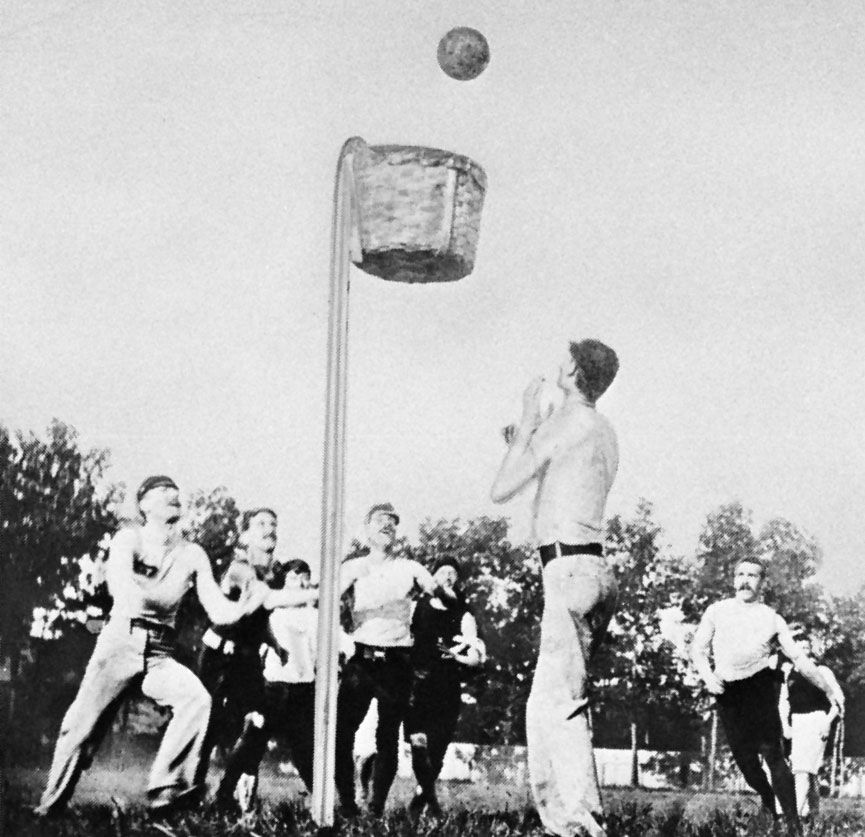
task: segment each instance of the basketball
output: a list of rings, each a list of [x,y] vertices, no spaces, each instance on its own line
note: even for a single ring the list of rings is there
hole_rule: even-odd
[[[445,34],[439,42],[437,56],[440,67],[451,78],[462,81],[476,79],[484,70],[490,61],[490,50],[486,38],[477,30],[466,27],[456,27]]]

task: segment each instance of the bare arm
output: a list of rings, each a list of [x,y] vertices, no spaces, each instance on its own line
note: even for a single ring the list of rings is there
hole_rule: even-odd
[[[531,448],[532,439],[541,422],[538,400],[542,379],[537,377],[528,386],[523,395],[523,413],[520,423],[509,442],[509,447],[491,489],[491,497],[494,502],[501,503],[511,499],[536,475],[543,463],[538,462]]]
[[[436,584],[430,572],[422,565],[415,562],[415,583],[424,594],[432,596],[435,592],[436,588]]]
[[[471,613],[464,613],[461,622],[461,635],[457,639],[456,650],[452,650],[452,654],[457,661],[470,667],[476,667],[486,660],[486,646],[478,636],[476,620]]]
[[[709,692],[716,695],[722,694],[724,690],[724,684],[714,671],[710,659],[710,651],[715,629],[711,614],[711,608],[704,615],[694,635],[692,643],[692,657],[696,670],[705,683]]]
[[[834,696],[834,700],[829,715],[830,724],[836,717],[844,715],[845,705],[845,696],[837,680],[829,668],[825,666],[820,666],[819,670],[828,684]]]
[[[260,607],[263,602],[267,589],[263,584],[257,581],[251,585],[246,595],[241,595],[241,599],[235,603],[225,597],[213,576],[209,560],[203,549],[196,545],[191,545],[187,548],[193,551],[192,559],[196,578],[196,590],[199,600],[211,621],[216,625],[227,625],[235,623],[244,616]]]
[[[317,587],[311,587],[306,589],[293,589],[269,590],[265,597],[264,603],[264,607],[269,610],[282,607],[296,607],[314,603],[318,600],[319,594]]]
[[[340,596],[344,595],[354,584],[358,577],[358,571],[357,558],[346,562],[340,567]]]
[[[832,705],[836,703],[835,696],[829,684],[818,670],[815,664],[807,655],[799,644],[795,641],[785,620],[778,616],[778,641],[781,651],[790,659],[797,670],[814,685],[823,691]]]
[[[134,554],[139,542],[138,531],[130,526],[117,532],[113,537],[110,544],[108,557],[106,562],[105,575],[109,592],[115,601],[124,600],[125,592],[133,583],[133,566]]]

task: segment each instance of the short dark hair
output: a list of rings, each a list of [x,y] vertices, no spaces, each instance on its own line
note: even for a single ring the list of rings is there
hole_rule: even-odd
[[[243,532],[247,531],[253,519],[260,514],[265,513],[270,515],[276,523],[278,521],[278,517],[275,511],[268,507],[258,507],[244,512],[241,519],[241,524],[240,531]]]
[[[616,376],[619,368],[619,362],[615,351],[607,345],[596,339],[585,339],[578,342],[570,342],[570,352],[575,364],[575,377],[577,388],[589,401],[594,402],[606,391]]]
[[[311,575],[311,571],[308,563],[302,559],[294,558],[284,563],[282,566],[285,573],[291,573]]]
[[[439,571],[442,567],[449,566],[454,569],[459,579],[462,579],[463,572],[462,565],[456,557],[449,555],[445,555],[438,559],[433,566],[432,573],[433,575]]]
[[[766,564],[760,558],[754,557],[743,557],[736,561],[733,568],[734,574],[742,564],[749,564],[757,566],[760,570],[761,579],[765,579],[767,572]]]
[[[179,490],[177,485],[173,479],[166,475],[152,475],[143,480],[136,493],[136,500],[138,504],[149,491],[157,487],[167,487]]]

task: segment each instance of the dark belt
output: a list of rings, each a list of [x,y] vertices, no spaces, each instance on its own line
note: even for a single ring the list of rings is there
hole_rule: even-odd
[[[599,557],[603,557],[603,546],[599,543],[577,544],[552,543],[554,544],[546,544],[539,547],[539,553],[542,564],[544,567],[552,560],[560,556],[576,555],[581,554],[591,555]]]
[[[407,661],[411,651],[410,647],[393,646],[389,647],[367,645],[360,643],[355,643],[355,655],[363,659],[385,662],[390,661]]]
[[[166,637],[174,637],[176,631],[172,626],[140,617],[134,617],[129,620],[130,629],[137,628],[162,635]]]

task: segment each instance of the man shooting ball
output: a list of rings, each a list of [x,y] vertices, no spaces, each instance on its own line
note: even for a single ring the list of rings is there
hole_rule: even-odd
[[[618,439],[609,421],[595,410],[595,402],[607,390],[619,369],[615,351],[599,341],[590,339],[572,343],[561,365],[557,382],[564,395],[564,403],[545,418],[540,407],[541,378],[532,381],[524,393],[522,421],[504,431],[509,448],[490,492],[494,502],[505,502],[534,481],[533,527],[543,568],[544,608],[541,625],[541,647],[525,716],[531,791],[547,833],[569,837],[584,830],[591,837],[603,837],[602,810],[586,708],[587,664],[606,630],[615,606],[616,583],[603,557],[605,503],[618,467]]]

